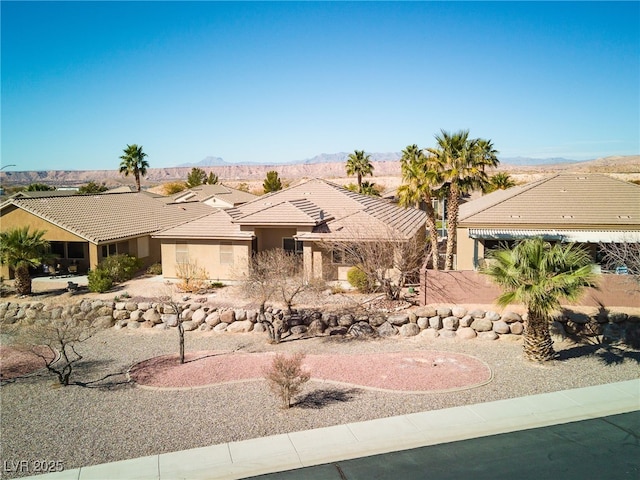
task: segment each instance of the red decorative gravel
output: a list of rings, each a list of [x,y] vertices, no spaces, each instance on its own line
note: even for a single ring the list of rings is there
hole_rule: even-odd
[[[53,359],[54,355],[48,347],[40,346],[19,348],[5,345],[0,345],[0,380],[4,381],[25,375],[33,372],[45,367],[44,360],[36,355],[34,352],[44,355],[49,360]]]
[[[457,353],[433,351],[414,351],[392,353],[362,354],[306,355],[303,364],[313,380],[336,382],[367,388],[404,392],[429,392],[462,389],[482,385],[492,380],[492,372],[486,364],[474,357]],[[263,370],[268,367],[275,353],[246,353],[213,351],[187,352],[184,364],[180,365],[177,355],[157,357],[139,363],[130,370],[130,378],[141,386],[164,388],[195,388],[237,381],[258,380],[263,378]]]

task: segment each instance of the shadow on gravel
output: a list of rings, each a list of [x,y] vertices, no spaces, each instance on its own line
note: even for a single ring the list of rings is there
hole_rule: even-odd
[[[612,345],[604,345],[578,345],[558,352],[557,360],[562,361],[587,356],[595,356],[603,363],[607,365],[616,365],[624,363],[626,361],[634,361],[640,365],[640,351],[617,347]]]
[[[361,390],[356,388],[346,389],[319,389],[302,396],[295,404],[296,407],[308,409],[319,409],[331,404],[349,402],[354,398],[356,394],[361,393]]]

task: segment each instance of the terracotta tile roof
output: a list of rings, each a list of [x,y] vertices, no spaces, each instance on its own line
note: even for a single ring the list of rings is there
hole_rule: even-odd
[[[214,197],[231,205],[238,205],[248,202],[257,198],[256,195],[236,189],[220,184],[210,185],[206,184],[180,192],[171,196],[174,202],[193,201],[204,202]]]
[[[563,173],[529,184],[495,192],[460,206],[459,223],[461,227],[483,227],[496,228],[512,226],[536,228],[545,227],[568,228],[609,228],[637,230],[640,226],[640,186],[600,174],[568,174]]]
[[[365,232],[366,238],[383,238],[392,233],[410,237],[425,225],[426,213],[412,208],[405,209],[383,199],[359,194],[327,181],[318,179],[312,179],[280,191],[270,193],[238,207],[225,210],[226,217],[215,217],[216,226],[205,223],[214,221],[210,218],[191,222],[198,230],[197,237],[188,223],[162,232],[154,236],[160,238],[219,238],[223,236],[222,232],[238,232],[240,225],[267,225],[278,226],[289,225],[314,226],[313,232],[300,234],[298,238],[317,239],[337,238],[357,228]],[[221,225],[226,221],[229,225]],[[201,230],[208,230],[204,234]],[[231,225],[235,225],[236,231]]]
[[[2,205],[2,209],[17,207],[71,232],[93,243],[100,243],[149,234],[179,223],[206,215],[211,212],[211,208],[200,203],[186,204],[166,204],[143,193],[117,193],[115,194],[79,195],[58,197],[13,199]]]
[[[238,214],[234,212],[234,222],[245,225],[306,225],[313,226],[327,221],[332,218],[327,215],[322,208],[306,199],[300,199],[296,200],[288,200],[277,204],[265,206],[262,210],[258,210],[247,214]],[[239,211],[242,212],[242,208],[238,208]]]
[[[215,212],[205,216],[164,230],[154,235],[154,238],[173,238],[196,239],[209,239],[213,237],[217,238],[232,239],[251,239],[253,236],[251,232],[241,231],[240,225],[232,223],[232,219],[227,210],[216,210]],[[209,212],[212,210],[208,206]]]

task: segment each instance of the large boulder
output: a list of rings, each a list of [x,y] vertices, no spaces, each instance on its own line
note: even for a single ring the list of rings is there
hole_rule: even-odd
[[[496,332],[492,331],[485,331],[481,332],[478,332],[478,338],[482,340],[487,340],[489,341],[496,340],[500,337],[499,336]]]
[[[517,313],[509,311],[502,314],[501,319],[502,320],[507,323],[521,322],[522,320],[521,316]]]
[[[224,332],[230,324],[229,324],[225,322],[221,322],[217,324],[213,329],[214,332]]]
[[[420,329],[416,323],[408,323],[403,325],[402,325],[399,330],[399,334],[404,337],[416,336],[420,333]]]
[[[485,318],[485,311],[480,309],[475,309],[468,313],[470,315],[475,319]]]
[[[160,314],[156,311],[153,309],[148,309],[143,313],[142,318],[146,321],[152,322],[153,324],[157,324],[162,323],[162,318]]]
[[[115,321],[121,320],[128,319],[130,315],[129,311],[125,310],[114,310],[112,315]]]
[[[434,329],[429,328],[424,330],[420,333],[420,336],[429,339],[434,339],[438,337],[439,335],[439,331]]]
[[[465,307],[461,306],[455,306],[451,308],[452,314],[452,315],[460,319],[467,315],[467,310]]]
[[[185,331],[192,331],[197,329],[199,325],[194,322],[190,320],[188,320],[182,322],[182,325]]]
[[[220,319],[222,323],[226,323],[229,324],[234,322],[235,320],[235,311],[233,310],[227,310],[220,312]]]
[[[237,309],[234,311],[235,315],[235,321],[243,321],[247,320],[247,311],[243,309]]]
[[[489,320],[493,322],[500,320],[501,317],[500,314],[494,311],[487,311],[484,318]]]
[[[202,308],[197,310],[193,313],[191,320],[193,322],[198,326],[202,325],[204,322],[207,316],[207,312],[203,309]]]
[[[388,322],[386,322],[378,327],[377,326],[378,335],[379,335],[383,337],[388,337],[397,335],[398,331],[397,328]]]
[[[406,313],[396,313],[398,314],[393,314],[388,316],[387,318],[387,322],[395,326],[400,326],[409,323],[409,315]]]
[[[493,325],[493,324],[489,319],[483,318],[475,318],[471,325],[471,329],[472,328],[477,332],[483,332],[492,331]]]
[[[469,327],[460,327],[456,332],[457,337],[464,339],[473,339],[477,337],[477,334],[475,330]]]
[[[424,317],[428,318],[433,317],[437,315],[436,309],[434,307],[430,306],[423,306],[419,307],[414,310],[415,314],[419,317]]]
[[[432,329],[438,330],[442,329],[442,320],[440,316],[435,316],[428,319],[429,327]]]
[[[455,330],[458,328],[459,324],[459,318],[455,316],[451,315],[452,316],[445,317],[442,321],[442,323],[443,329],[448,330]]]
[[[417,322],[417,324],[421,330],[423,330],[429,327],[429,319],[426,317],[418,317]]]
[[[510,329],[509,324],[502,320],[497,320],[499,321],[493,322],[493,331],[499,334],[506,334],[510,333]]]
[[[167,325],[167,327],[176,327],[178,322],[178,315],[174,313],[165,313],[161,315],[161,319],[163,323]]]
[[[338,326],[349,327],[354,323],[354,319],[353,315],[349,314],[344,314],[339,317],[337,322]]]
[[[143,313],[145,313],[141,310],[135,310],[130,313],[130,320],[135,321],[144,321],[143,317]]]
[[[516,335],[522,335],[522,334],[524,330],[524,326],[522,322],[514,322],[509,324],[510,333]]]
[[[436,309],[436,314],[441,317],[444,318],[452,315],[452,311],[451,308],[442,306]]]
[[[252,331],[254,325],[251,321],[247,320],[243,320],[241,321],[235,321],[231,323],[226,327],[226,331],[232,333],[244,333]]]
[[[289,332],[293,335],[301,335],[307,333],[308,329],[307,325],[301,324],[300,325],[296,325],[291,327]],[[234,324],[238,323],[240,322],[236,321],[236,322],[230,326],[236,325]]]
[[[386,318],[384,315],[380,314],[373,314],[369,316],[369,324],[374,327],[378,327],[384,323],[386,322]]]
[[[316,320],[312,320],[308,327],[308,330],[309,334],[314,335],[318,335],[324,333],[327,327],[326,323],[321,319],[314,319]]]
[[[208,314],[206,318],[205,319],[205,323],[213,327],[220,323],[220,316],[219,312],[215,311],[209,314]]]
[[[366,322],[357,322],[350,326],[347,332],[348,335],[355,337],[361,337],[359,338],[367,337],[371,337],[376,336],[376,332],[374,328],[370,324]]]

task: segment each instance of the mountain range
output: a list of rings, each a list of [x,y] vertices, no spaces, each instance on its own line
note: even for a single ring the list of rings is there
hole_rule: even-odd
[[[547,165],[567,163],[577,163],[578,161],[560,157],[546,158],[515,157],[500,158],[501,163],[519,166],[528,166]],[[273,163],[272,165],[281,165],[310,164],[346,162],[350,153],[348,152],[329,153],[323,153],[307,159],[284,162]],[[240,165],[265,165],[264,163],[254,162],[231,163],[226,161],[222,157],[208,156],[198,162],[192,162],[176,165],[176,168],[193,167],[210,167]],[[390,161],[396,161],[400,160],[402,156],[402,152],[388,152],[384,153],[377,152],[373,153],[367,153],[373,162]]]
[[[323,154],[297,162],[267,165],[255,163],[236,164],[228,162],[218,157],[208,157],[193,165],[161,168],[149,168],[142,183],[146,187],[176,181],[185,181],[194,165],[200,167],[208,173],[212,171],[224,182],[236,183],[247,182],[261,182],[269,170],[276,170],[281,178],[288,180],[304,178],[315,178],[338,179],[346,177],[345,164],[348,153],[341,152],[333,154]],[[502,158],[498,170],[516,174],[532,174],[536,175],[563,171],[620,174],[631,179],[640,179],[640,155],[631,156],[611,156],[594,160],[577,162],[562,158],[542,159],[531,159],[522,157],[510,158]],[[91,181],[105,184],[109,187],[133,184],[133,177],[124,177],[115,166],[110,170],[97,170],[1,171],[0,178],[3,186],[24,186],[34,183],[44,183],[55,187],[84,185]],[[374,181],[387,177],[399,178],[401,174],[399,158],[399,153],[370,154],[374,164]]]

